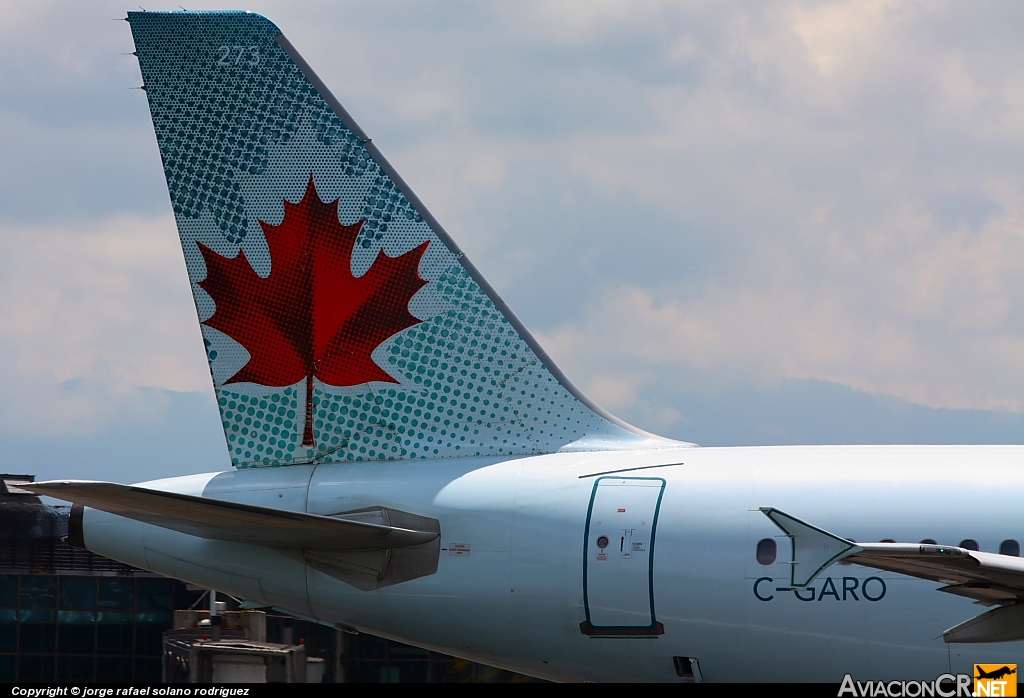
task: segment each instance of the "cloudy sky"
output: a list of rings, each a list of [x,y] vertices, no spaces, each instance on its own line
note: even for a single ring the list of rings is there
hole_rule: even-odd
[[[276,22],[569,375],[598,402],[640,427],[707,445],[780,443],[1021,442],[1024,431],[1024,137],[1024,5],[857,0],[856,2],[340,2],[249,2]],[[0,445],[5,471],[129,480],[228,467],[198,330],[145,100],[131,38],[121,3],[0,3]]]

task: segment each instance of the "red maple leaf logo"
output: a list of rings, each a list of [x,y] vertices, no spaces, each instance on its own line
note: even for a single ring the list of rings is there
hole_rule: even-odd
[[[216,310],[204,324],[223,332],[245,347],[251,357],[247,364],[224,384],[249,382],[272,387],[291,386],[306,378],[306,410],[303,446],[315,445],[313,426],[313,378],[334,387],[358,385],[371,381],[397,382],[371,359],[371,354],[381,343],[401,330],[422,322],[407,310],[410,298],[427,283],[417,272],[428,242],[394,259],[381,250],[369,270],[357,279],[351,272],[352,250],[365,219],[347,227],[338,220],[338,200],[326,204],[321,201],[311,175],[304,197],[298,204],[284,200],[285,218],[278,227],[260,221],[270,251],[271,271],[266,280],[257,275],[241,250],[234,258],[226,258],[199,244],[207,269],[207,278],[198,284],[215,300]]]

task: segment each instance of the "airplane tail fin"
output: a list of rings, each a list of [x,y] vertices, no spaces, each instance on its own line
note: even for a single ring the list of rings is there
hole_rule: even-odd
[[[239,467],[353,460],[383,460],[520,454],[680,445],[634,428],[597,407],[569,382],[274,24],[260,15],[244,12],[142,12],[128,14],[190,279],[232,462]]]

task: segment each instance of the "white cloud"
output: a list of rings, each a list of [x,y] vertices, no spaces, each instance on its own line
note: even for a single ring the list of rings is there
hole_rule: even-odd
[[[458,241],[580,384],[614,409],[640,410],[656,425],[678,418],[673,405],[648,403],[654,382],[701,374],[709,391],[800,377],[825,380],[934,405],[1024,411],[1024,48],[1016,34],[1024,10],[1013,4],[979,6],[887,0],[771,3],[583,2],[498,4],[483,2],[307,3],[299,13],[286,3],[254,1],[251,7],[276,21]],[[59,386],[103,386],[104,394],[130,394],[141,385],[207,391],[208,383],[180,256],[167,210],[142,92],[126,90],[138,84],[127,24],[109,21],[124,11],[115,3],[67,8],[54,4],[1,9],[3,124],[13,143],[0,157],[0,181],[17,194],[5,200],[1,289],[26,309],[0,310],[0,376],[13,387],[3,399],[3,425],[36,423],[55,404],[66,405],[65,424],[89,424],[104,412]],[[142,245],[126,231],[133,219],[160,231],[159,249]],[[64,278],[48,289],[46,254],[55,255]]]
[[[925,216],[896,216],[881,223],[889,227],[848,236],[839,246],[827,236],[819,243],[803,230],[780,249],[762,250],[760,271],[749,279],[723,285],[711,281],[694,296],[627,285],[610,290],[592,306],[584,321],[565,325],[541,338],[544,346],[574,374],[584,376],[583,389],[609,399],[614,406],[631,407],[637,393],[652,382],[678,380],[672,375],[682,369],[710,374],[723,390],[741,383],[767,385],[791,378],[822,379],[869,391],[901,396],[927,406],[1024,411],[1024,338],[1020,324],[1024,287],[1019,260],[1024,259],[1024,216],[1015,212],[990,221],[979,231],[962,226],[946,231]],[[818,266],[809,274],[801,273],[809,251]]]
[[[822,3],[794,3],[787,9],[792,29],[806,46],[809,59],[822,76],[828,78],[843,70],[860,69],[863,65],[861,60],[865,53],[875,53],[884,37],[894,21],[894,17],[901,3],[897,0],[845,0],[840,2]]]
[[[101,426],[127,404],[145,412],[149,387],[183,392],[208,390],[209,376],[177,236],[170,214],[158,220],[121,216],[81,227],[3,225],[0,229],[4,250],[0,265],[0,379],[5,388],[0,398],[0,429],[51,435],[88,432]]]

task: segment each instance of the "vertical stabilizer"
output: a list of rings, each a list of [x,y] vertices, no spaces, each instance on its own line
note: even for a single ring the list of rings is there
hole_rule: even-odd
[[[251,12],[129,12],[131,25],[232,460],[239,467],[347,460],[392,460],[677,445],[631,427],[592,404],[560,372],[272,22]]]

